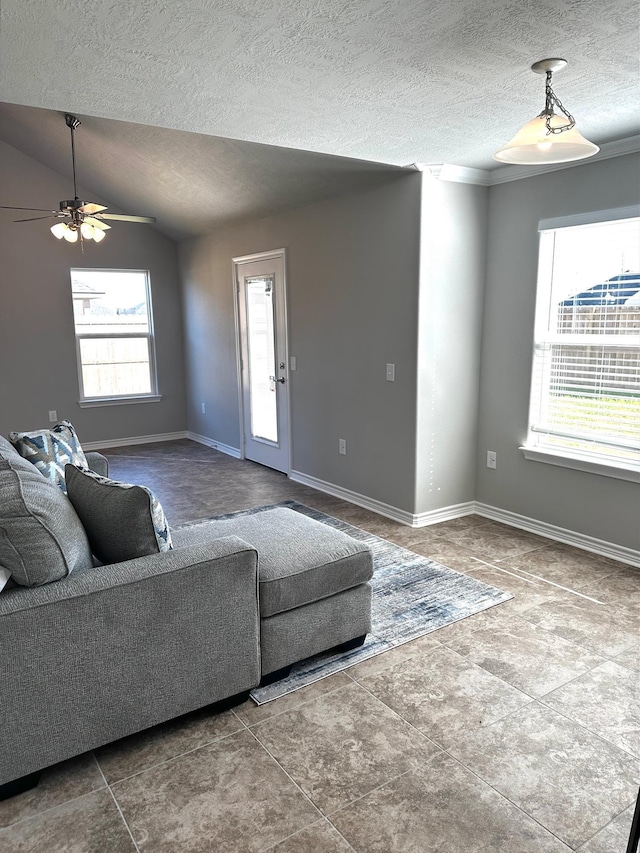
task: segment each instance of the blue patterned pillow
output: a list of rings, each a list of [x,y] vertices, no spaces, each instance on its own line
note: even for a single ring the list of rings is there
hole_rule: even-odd
[[[93,553],[102,563],[111,564],[172,549],[171,535],[162,506],[152,492],[144,486],[123,483],[103,477],[91,471],[69,464],[65,470],[68,496],[85,529]]]
[[[65,475],[64,470],[66,464],[70,463],[88,469],[88,464],[73,425],[67,420],[63,420],[50,429],[46,429],[29,432],[13,432],[9,433],[9,439],[20,455],[32,463],[47,478],[59,486],[66,495]]]

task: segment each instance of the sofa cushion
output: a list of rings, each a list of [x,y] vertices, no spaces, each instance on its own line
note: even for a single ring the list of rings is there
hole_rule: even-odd
[[[233,535],[241,538],[258,551],[260,615],[264,618],[332,595],[367,581],[372,577],[372,560],[369,548],[346,534],[288,508],[280,507],[244,515],[187,524],[173,530],[173,543],[176,548],[205,542],[210,539]]]
[[[74,570],[88,568],[93,565],[90,546],[84,529],[69,500],[55,483],[43,477],[35,467],[20,456],[8,442],[0,438],[0,565],[12,573],[11,580],[22,586],[35,586],[61,579]]]
[[[94,472],[69,464],[65,468],[68,496],[85,528],[94,554],[103,563],[113,563],[170,550],[172,546],[171,536],[162,506],[150,490],[143,486],[123,483],[102,477]]]
[[[64,467],[68,462],[86,468],[88,467],[87,460],[82,449],[73,425],[67,420],[63,420],[50,429],[45,429],[28,432],[10,432],[9,438],[19,454],[30,462],[48,479],[55,483],[66,493]]]

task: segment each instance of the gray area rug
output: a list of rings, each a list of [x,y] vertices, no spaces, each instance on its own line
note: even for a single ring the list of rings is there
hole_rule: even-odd
[[[455,571],[363,530],[294,501],[285,501],[275,506],[285,506],[344,532],[369,546],[373,555],[374,574],[372,580],[372,629],[361,647],[346,653],[331,655],[319,655],[296,664],[288,677],[271,685],[254,689],[250,695],[257,704],[264,704],[381,653],[510,599],[512,595]],[[273,509],[272,505],[218,517],[227,518]]]

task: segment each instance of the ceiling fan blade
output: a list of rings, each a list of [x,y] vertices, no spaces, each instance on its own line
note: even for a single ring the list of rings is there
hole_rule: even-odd
[[[13,220],[13,222],[24,222],[33,221],[52,218],[58,218],[54,215],[48,215],[50,216],[36,217],[29,218],[17,220]]]
[[[90,216],[85,216],[83,221],[101,230],[108,230],[112,227],[102,221]]]
[[[82,213],[90,215],[106,210],[108,207],[94,203],[86,203],[77,209]]]
[[[0,206],[1,209],[16,210],[32,211],[37,212],[44,212],[54,214],[58,212],[50,209],[31,208],[7,206],[1,205]]]
[[[102,214],[97,214],[98,218],[104,219],[152,224],[156,222],[156,218],[152,217],[128,215],[112,214],[108,214],[100,213]]]

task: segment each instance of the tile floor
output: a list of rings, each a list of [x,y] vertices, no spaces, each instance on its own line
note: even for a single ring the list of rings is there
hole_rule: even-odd
[[[561,853],[621,853],[625,849],[640,777],[640,570],[474,516],[414,530],[286,479],[283,475],[186,441],[114,449],[108,453],[113,478],[146,484],[157,493],[172,524],[293,498],[511,592],[514,599],[261,707],[249,703],[216,715],[205,709],[48,769],[37,789],[0,804],[0,852],[5,853],[232,853],[236,851],[272,851],[276,853]]]

